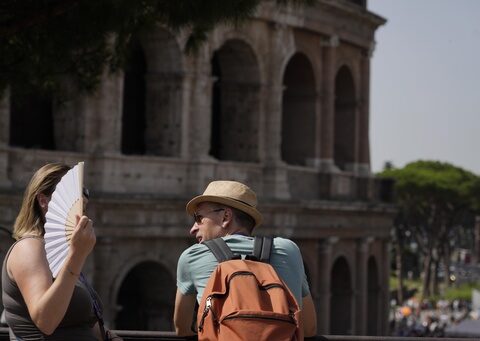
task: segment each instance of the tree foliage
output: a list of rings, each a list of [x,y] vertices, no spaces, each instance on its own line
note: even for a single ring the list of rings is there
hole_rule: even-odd
[[[379,176],[395,179],[395,186],[396,200],[399,210],[395,221],[396,233],[397,253],[401,252],[411,241],[415,242],[424,258],[424,294],[436,293],[438,286],[438,271],[440,264],[445,267],[447,280],[452,248],[459,246],[471,246],[474,217],[478,209],[479,183],[479,177],[473,173],[447,163],[432,161],[418,161],[409,164],[400,169],[396,168],[385,169]]]
[[[127,44],[131,36],[159,24],[164,25],[174,30],[186,29],[191,34],[186,48],[193,48],[206,37],[207,33],[220,23],[231,23],[236,24],[251,16],[260,4],[262,0],[239,0],[233,1],[213,0],[192,1],[188,0],[8,0],[1,0],[0,5],[0,93],[9,85],[18,89],[34,88],[36,90],[54,91],[61,89],[61,77],[67,75],[78,84],[80,89],[91,90],[99,83],[100,77],[107,64],[112,71],[122,66],[126,51]],[[279,4],[313,4],[316,0],[275,0]]]

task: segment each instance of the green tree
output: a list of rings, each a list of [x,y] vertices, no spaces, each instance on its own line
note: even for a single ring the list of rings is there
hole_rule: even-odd
[[[186,48],[190,49],[206,38],[207,33],[220,23],[229,23],[236,24],[251,16],[260,4],[267,0],[238,0],[234,1],[216,0],[193,1],[188,0],[33,0],[1,0],[0,5],[0,95],[8,85],[18,90],[55,92],[62,89],[62,76],[67,76],[77,83],[78,87],[83,90],[92,90],[99,82],[100,76],[107,66],[114,71],[123,65],[129,40],[131,36],[159,24],[164,25],[175,31],[187,29],[190,35]],[[275,0],[278,5],[292,4],[296,5],[313,4],[316,0]]]
[[[396,234],[396,240],[397,266],[400,266],[399,273],[399,279],[401,283],[403,276],[401,255],[411,237],[417,243],[419,251],[423,257],[423,295],[427,297],[433,294],[438,294],[438,272],[440,265],[444,265],[446,282],[449,282],[449,270],[451,253],[453,248],[469,242],[471,248],[473,220],[476,202],[479,177],[472,173],[450,164],[434,161],[416,161],[400,169],[394,168],[386,169],[379,174],[382,177],[393,178],[395,182],[395,198],[399,210],[395,220]]]

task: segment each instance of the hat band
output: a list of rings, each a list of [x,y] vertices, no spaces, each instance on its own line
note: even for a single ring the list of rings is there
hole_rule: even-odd
[[[225,197],[225,198],[233,200],[246,205],[252,208],[254,208],[256,207],[244,201],[237,199],[229,197]]]

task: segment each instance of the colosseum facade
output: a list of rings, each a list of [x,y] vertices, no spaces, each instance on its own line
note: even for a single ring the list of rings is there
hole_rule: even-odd
[[[369,135],[370,60],[374,46],[374,32],[386,20],[366,10],[366,1],[320,0],[315,8],[279,8],[269,1],[262,5],[252,19],[238,26],[223,25],[216,28],[195,53],[185,53],[186,32],[173,33],[161,27],[132,39],[130,60],[124,71],[105,75],[95,95],[83,95],[66,81],[65,88],[69,95],[61,99],[36,96],[21,99],[11,90],[0,103],[0,225],[11,228],[19,207],[25,185],[35,169],[48,162],[86,163],[85,183],[91,194],[88,214],[94,219],[98,240],[85,271],[103,299],[107,324],[118,329],[171,330],[177,260],[182,251],[194,242],[188,233],[192,222],[185,212],[186,200],[202,192],[208,182],[217,179],[233,179],[244,182],[256,190],[265,220],[256,234],[272,234],[292,238],[301,248],[318,314],[319,334],[383,335],[387,333],[389,260],[389,242],[393,215],[388,184],[374,177],[370,170]],[[0,259],[4,257],[10,239],[3,233],[0,242]]]

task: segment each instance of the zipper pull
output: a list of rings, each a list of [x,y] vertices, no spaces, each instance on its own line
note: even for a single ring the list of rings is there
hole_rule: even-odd
[[[206,300],[206,304],[204,310],[202,314],[202,316],[198,329],[201,333],[203,330],[204,321],[210,310],[212,304],[211,302],[211,298],[209,295]]]
[[[206,308],[204,309],[208,310],[210,309],[212,304],[211,301],[212,300],[211,296],[208,296],[206,300]]]

